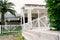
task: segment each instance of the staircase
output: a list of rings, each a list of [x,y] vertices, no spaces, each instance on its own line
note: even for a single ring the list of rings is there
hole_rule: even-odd
[[[49,22],[43,18],[47,17],[46,16],[42,17],[38,20],[39,19],[38,18],[32,21],[32,27],[30,27],[30,23],[24,24],[27,26],[23,27],[22,33],[23,35],[26,39],[27,40],[60,40],[60,32],[54,31],[50,31],[48,26],[50,26],[46,23]],[[40,26],[41,27],[38,26],[38,22],[39,20]],[[42,19],[42,20],[41,21],[41,19]],[[43,19],[44,19],[44,20],[43,21]]]
[[[37,32],[38,30],[35,29],[40,29],[44,27],[48,27],[47,22],[49,22],[45,19],[47,19],[47,16],[42,16],[42,17],[35,19],[29,23],[24,24],[22,35],[23,33],[23,35],[26,39],[27,40],[40,40],[40,34],[41,33]],[[33,32],[33,30],[35,30],[37,31],[35,32]],[[31,28],[31,24],[32,22],[32,26]]]
[[[23,35],[26,39],[27,40],[39,40],[39,35],[38,34],[40,33],[36,33],[31,31],[24,30],[26,31],[23,31],[22,35],[23,33]]]
[[[22,31],[24,38],[25,36],[26,40],[60,40],[60,32],[55,31],[51,31],[47,29],[49,28],[43,28],[41,29],[37,29],[27,30],[23,30],[23,33]]]

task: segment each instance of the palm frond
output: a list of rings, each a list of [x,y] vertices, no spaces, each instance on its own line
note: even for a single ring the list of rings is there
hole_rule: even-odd
[[[0,5],[2,5],[3,1],[0,1]]]
[[[7,12],[9,12],[15,16],[17,15],[15,15],[16,11],[14,9],[10,9],[13,8],[14,4],[10,2],[7,1],[9,0],[1,0],[0,3],[0,11],[3,15],[1,17],[2,25],[6,24],[4,22],[4,14]]]
[[[8,2],[6,5],[7,8],[13,8],[14,10],[14,7],[12,7],[16,5],[12,4],[14,3]]]
[[[2,1],[5,3],[6,3],[9,1],[7,0]]]
[[[16,11],[11,9],[8,9],[8,10],[12,15],[17,16],[15,15]]]
[[[12,2],[8,2],[7,4],[13,6],[15,6]]]

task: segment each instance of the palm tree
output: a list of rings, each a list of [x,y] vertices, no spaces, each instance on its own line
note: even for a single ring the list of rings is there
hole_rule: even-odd
[[[0,7],[1,19],[1,24],[4,25],[5,24],[4,19],[5,19],[4,14],[7,14],[5,13],[9,12],[13,15],[15,16],[15,12],[16,12],[13,7],[15,5],[11,2],[8,2],[8,0],[1,0],[0,3]]]

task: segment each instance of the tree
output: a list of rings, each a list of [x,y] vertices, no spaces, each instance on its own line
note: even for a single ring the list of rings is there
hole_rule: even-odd
[[[12,2],[8,2],[8,0],[1,0],[0,3],[0,8],[1,18],[1,22],[3,26],[5,24],[4,19],[5,19],[4,14],[7,14],[5,13],[9,12],[13,15],[15,16],[15,12],[16,12],[13,7],[14,6],[15,6]]]
[[[46,6],[48,9],[48,16],[50,20],[49,19],[50,25],[50,27],[52,27],[58,30],[60,30],[60,0],[46,0]]]

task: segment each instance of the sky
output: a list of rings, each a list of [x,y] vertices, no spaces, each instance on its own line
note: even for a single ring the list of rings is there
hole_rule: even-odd
[[[46,0],[9,0],[9,1],[14,3],[15,5],[15,7],[14,7],[18,14],[21,14],[21,9],[24,5],[25,4],[46,4],[45,1]]]

